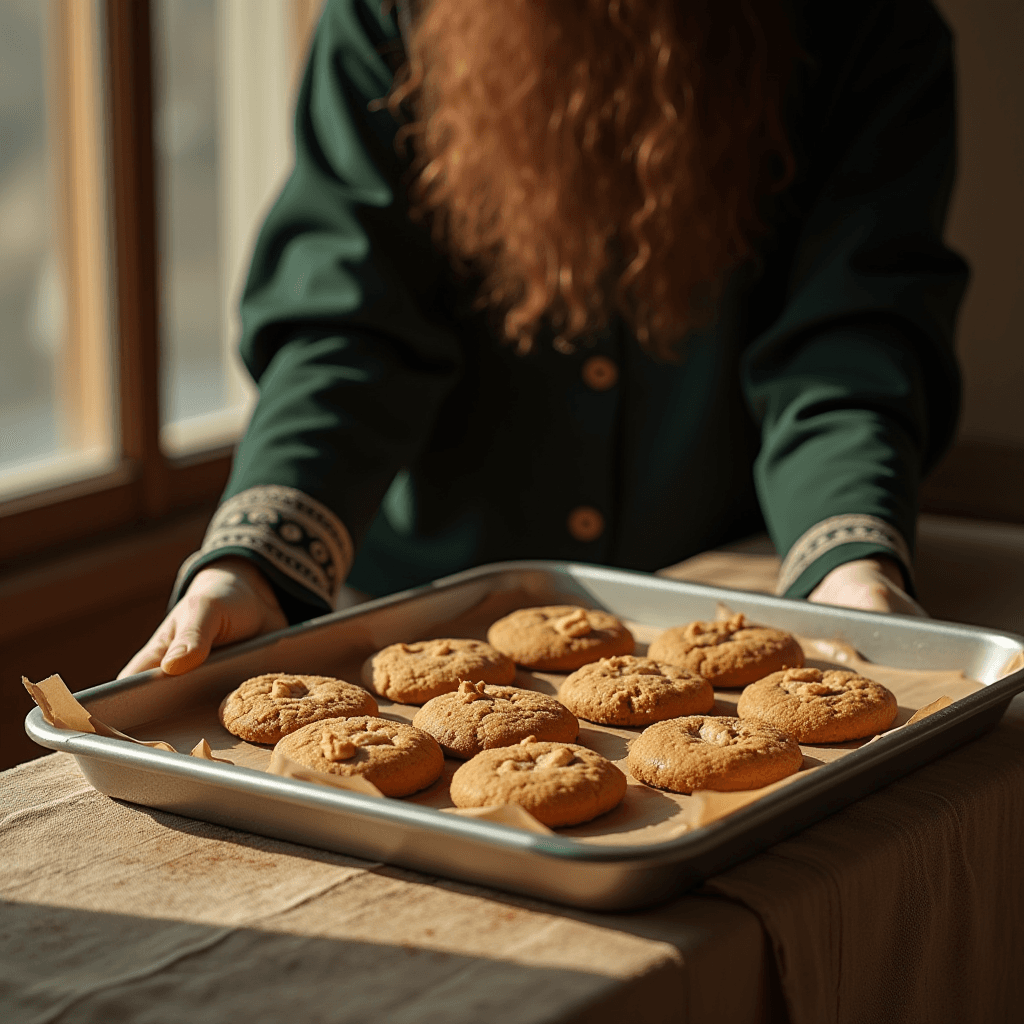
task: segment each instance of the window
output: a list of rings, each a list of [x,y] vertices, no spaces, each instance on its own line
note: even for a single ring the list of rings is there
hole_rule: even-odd
[[[161,279],[161,449],[178,457],[236,438],[248,417],[256,393],[236,356],[239,328],[236,312],[256,229],[284,181],[291,162],[290,133],[294,88],[306,45],[310,8],[276,0],[160,0],[154,5],[155,119]]]
[[[321,4],[318,0],[8,0],[0,6],[0,331],[4,368],[0,381],[0,564],[9,565],[53,547],[148,522],[215,501],[227,477],[230,450],[252,409],[253,389],[237,360],[237,302],[256,228],[288,171],[293,94]]]
[[[5,372],[0,377],[0,495],[9,496],[111,469],[114,460],[115,438],[112,410],[108,216],[104,89],[102,79],[102,35],[98,3],[47,4],[24,2],[0,4],[0,271],[0,334]]]

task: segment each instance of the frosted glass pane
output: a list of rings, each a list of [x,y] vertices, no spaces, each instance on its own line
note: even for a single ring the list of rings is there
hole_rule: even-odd
[[[167,423],[209,413],[222,408],[228,398],[226,352],[221,343],[221,303],[222,279],[218,214],[218,164],[215,5],[207,0],[166,0],[156,5],[157,80],[159,84],[154,129],[158,160],[158,197],[162,278],[162,422]]]
[[[0,417],[0,496],[5,498],[96,472],[114,461],[109,314],[104,102],[100,73],[102,44],[98,3],[48,3],[37,0],[5,0],[0,5]]]
[[[296,64],[299,53],[295,0],[160,0],[154,6],[156,108],[155,112],[161,269],[161,444],[170,455],[180,455],[234,440],[242,431],[256,393],[236,355],[239,326],[237,307],[257,228],[286,177],[292,158],[290,131]]]

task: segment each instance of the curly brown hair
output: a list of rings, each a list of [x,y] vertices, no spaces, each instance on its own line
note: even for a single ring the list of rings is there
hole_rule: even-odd
[[[458,262],[482,275],[481,302],[503,311],[505,336],[527,349],[545,319],[563,343],[585,337],[619,313],[649,349],[668,357],[685,331],[708,320],[727,275],[754,254],[755,239],[766,230],[765,200],[793,175],[793,159],[781,116],[784,97],[798,51],[782,0],[426,0],[410,34],[407,66],[389,97],[393,111],[408,100],[415,118],[402,132],[413,139],[416,156],[411,191],[414,212],[429,219],[436,238]]]

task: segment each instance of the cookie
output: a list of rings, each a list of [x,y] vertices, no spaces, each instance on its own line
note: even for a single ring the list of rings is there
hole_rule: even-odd
[[[373,717],[364,716],[313,723],[283,738],[274,749],[291,759],[316,771],[348,776],[360,775],[378,787],[385,796],[402,797],[418,791],[434,783],[442,774],[444,759],[441,750],[434,738],[410,725]]]
[[[450,791],[452,801],[458,807],[480,807],[511,803],[520,805],[549,827],[560,827],[582,823],[609,811],[619,803],[625,794],[627,783],[624,774],[610,761],[588,748],[575,744],[538,741],[530,736],[517,745],[484,750],[458,768],[452,779]]]
[[[797,640],[789,633],[768,627],[748,626],[742,613],[725,620],[711,622],[699,621],[666,630],[649,645],[648,656],[654,660],[680,666],[703,676],[715,687],[730,688],[741,687],[780,669],[804,666],[804,654]]]
[[[285,735],[317,721],[361,715],[377,716],[378,712],[376,701],[362,687],[331,677],[271,673],[248,679],[224,698],[219,709],[220,721],[229,732],[247,741],[268,744],[275,743]]]
[[[462,759],[469,759],[485,749],[512,745],[532,734],[537,740],[571,742],[577,738],[579,724],[572,712],[556,699],[541,693],[510,687],[462,681],[457,692],[443,694],[432,699],[415,714],[413,724],[433,736],[446,753]]]
[[[624,727],[647,725],[657,721],[710,711],[715,703],[712,685],[702,677],[683,668],[657,662],[649,658],[621,655],[585,665],[569,676],[559,690],[559,698],[577,717],[601,724]]]
[[[441,694],[457,690],[460,680],[479,681],[499,685],[509,684],[514,680],[516,672],[514,661],[483,641],[468,639],[441,639],[411,643],[397,643],[383,649],[365,661],[362,672],[363,682],[379,694],[397,703],[421,704]]]
[[[843,670],[823,670],[807,667],[776,672],[747,687],[740,696],[736,710],[742,718],[766,722],[793,734],[803,743],[831,743],[870,737],[890,727],[898,711],[896,696],[884,686],[854,672]]]
[[[635,640],[619,619],[605,611],[581,608],[569,605],[522,608],[496,621],[488,630],[488,641],[496,648],[526,668],[545,671],[571,671],[603,657],[633,653]]]
[[[660,788],[686,794],[699,789],[723,791],[757,789],[795,773],[802,766],[802,755],[797,739],[769,724],[730,717],[690,716],[656,723],[645,730],[633,743],[628,754],[627,765],[634,778]]]

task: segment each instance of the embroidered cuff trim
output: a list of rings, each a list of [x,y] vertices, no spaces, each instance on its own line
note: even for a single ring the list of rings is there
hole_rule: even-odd
[[[176,594],[191,568],[200,557],[222,548],[243,547],[258,553],[280,572],[295,581],[332,607],[353,561],[353,543],[346,528],[339,518],[324,505],[298,489],[279,485],[264,485],[248,489],[232,497],[218,508],[205,535],[202,548],[187,559],[180,568],[175,588]]]
[[[845,514],[828,518],[811,527],[797,540],[782,563],[776,593],[782,595],[791,587],[811,564],[826,553],[842,545],[852,543],[872,543],[889,549],[912,577],[912,562],[908,545],[899,530],[879,517],[863,514]]]

